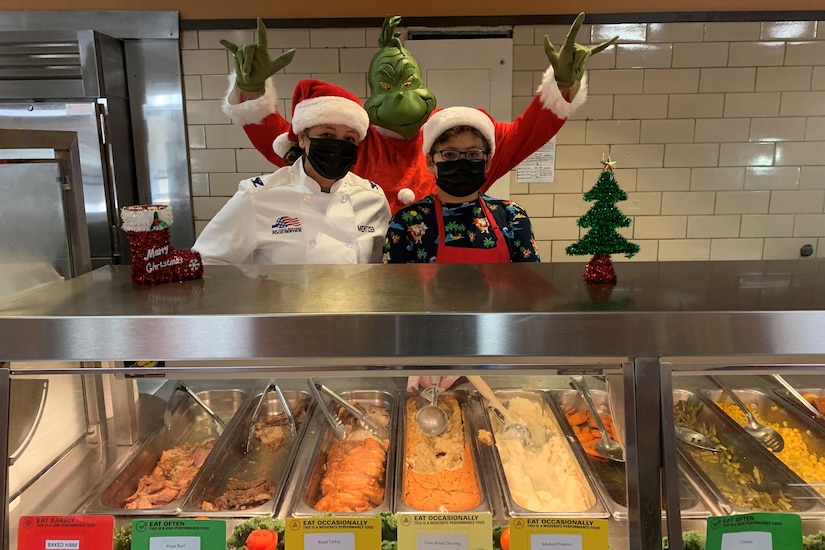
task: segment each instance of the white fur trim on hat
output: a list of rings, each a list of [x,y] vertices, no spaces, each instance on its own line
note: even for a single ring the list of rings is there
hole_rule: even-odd
[[[229,76],[229,88],[222,104],[222,110],[234,123],[242,125],[260,123],[269,114],[277,112],[277,106],[278,94],[272,76],[266,80],[264,94],[257,98],[241,102],[241,91],[236,85],[236,75],[233,71]]]
[[[126,206],[121,208],[122,229],[127,232],[148,231],[153,228],[155,212],[158,214],[158,218],[168,226],[172,226],[173,218],[172,208],[167,205],[134,205],[132,206]]]
[[[399,190],[397,194],[397,198],[399,202],[406,206],[412,204],[415,199],[415,195],[413,191],[409,188],[406,187]]]
[[[359,135],[359,140],[364,140],[369,124],[369,118],[364,108],[352,100],[338,96],[319,96],[306,99],[293,106],[292,128],[296,135],[310,127],[322,124],[340,124],[348,126],[356,130]]]
[[[276,138],[273,142],[273,150],[279,157],[284,158],[285,156],[293,146],[297,145],[297,143],[292,141],[289,136],[289,133],[285,132],[276,137]]]
[[[554,70],[551,64],[545,72],[542,79],[542,82],[536,91],[541,101],[542,106],[555,114],[562,119],[566,119],[573,115],[585,102],[588,96],[587,79],[586,73],[580,81],[580,86],[569,103],[562,95],[554,75]]]
[[[429,154],[434,143],[445,131],[458,126],[470,126],[478,130],[486,139],[490,146],[490,157],[495,153],[495,127],[489,116],[481,110],[467,107],[449,107],[434,112],[423,126],[423,144],[422,149],[425,155]]]

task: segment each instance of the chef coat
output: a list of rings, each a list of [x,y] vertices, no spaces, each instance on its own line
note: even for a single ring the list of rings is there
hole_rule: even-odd
[[[389,206],[382,189],[376,184],[350,173],[334,183],[328,193],[322,192],[320,185],[305,173],[302,159],[291,166],[282,168],[271,174],[241,181],[237,192],[207,225],[193,246],[201,254],[204,264],[346,264],[380,262],[383,242],[390,216]]]

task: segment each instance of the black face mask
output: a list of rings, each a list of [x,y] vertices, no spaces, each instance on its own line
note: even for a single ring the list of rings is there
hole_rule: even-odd
[[[358,146],[354,143],[338,139],[318,138],[310,138],[310,145],[307,158],[310,164],[321,177],[329,180],[336,181],[344,177],[357,160]]]
[[[444,161],[436,163],[437,171],[436,183],[439,188],[453,196],[458,197],[464,197],[472,194],[478,191],[486,180],[485,171],[486,165],[486,161],[471,161],[462,158],[458,160],[449,162]]]

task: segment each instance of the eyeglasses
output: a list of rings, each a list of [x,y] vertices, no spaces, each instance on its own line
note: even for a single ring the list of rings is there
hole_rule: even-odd
[[[475,149],[467,151],[448,150],[437,151],[435,154],[439,154],[444,161],[451,162],[456,161],[462,158],[465,158],[470,161],[482,161],[487,158],[488,152],[480,149]]]

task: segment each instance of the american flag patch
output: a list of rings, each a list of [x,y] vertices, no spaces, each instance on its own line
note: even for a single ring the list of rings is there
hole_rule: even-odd
[[[272,226],[272,229],[280,229],[290,227],[300,227],[301,223],[299,219],[294,217],[286,216],[280,216]]]

